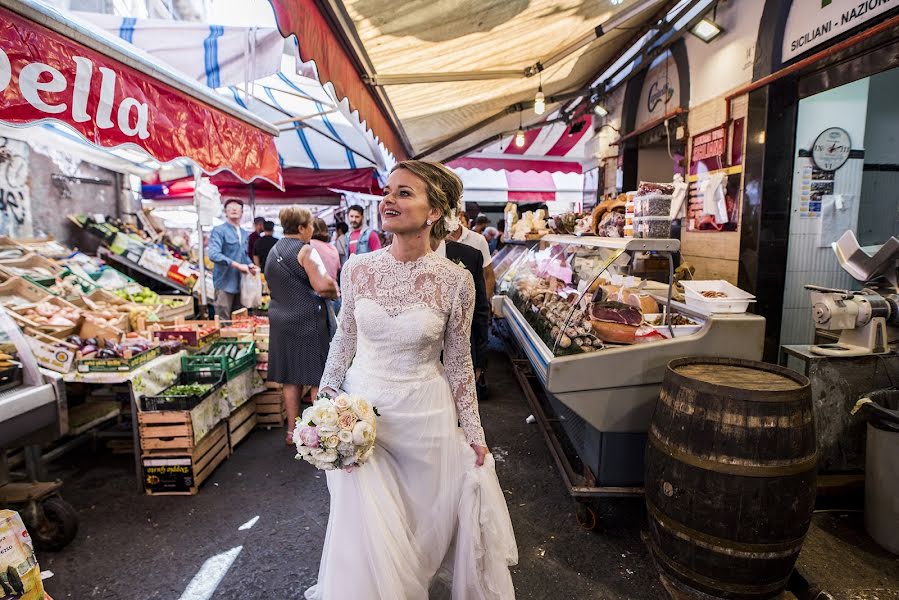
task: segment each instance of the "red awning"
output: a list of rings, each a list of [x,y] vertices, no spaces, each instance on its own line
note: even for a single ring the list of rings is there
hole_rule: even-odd
[[[318,197],[341,196],[332,189],[371,194],[380,192],[374,168],[334,170],[317,170],[301,168],[288,168],[283,171],[284,183],[284,192],[265,182],[258,182],[253,185],[253,194],[257,201],[275,201],[280,200],[288,202],[292,199]],[[222,197],[247,199],[250,195],[250,186],[245,184],[229,173],[222,172],[211,178],[211,182],[217,186]],[[194,181],[191,177],[161,184],[153,185],[164,189],[152,198],[159,201],[181,200],[193,197]]]
[[[274,10],[279,29],[284,36],[296,35],[299,42],[299,51],[303,60],[315,62],[319,80],[333,85],[338,99],[347,98],[352,108],[360,112],[360,117],[387,148],[400,160],[407,158],[407,152],[397,133],[347,53],[314,0],[270,0]]]
[[[13,0],[0,7],[0,121],[13,125],[28,125],[48,120],[64,123],[93,143],[105,147],[131,145],[138,146],[162,164],[181,157],[190,159],[205,172],[212,174],[227,170],[244,182],[259,178],[281,186],[281,174],[274,142],[275,128],[252,115],[224,105],[214,94],[152,62],[103,33],[88,28],[52,9],[28,0]]]

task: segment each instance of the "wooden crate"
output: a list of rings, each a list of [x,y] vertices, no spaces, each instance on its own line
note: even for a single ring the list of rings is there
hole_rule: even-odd
[[[142,467],[146,495],[195,495],[201,485],[223,461],[230,456],[230,446],[228,440],[228,427],[226,423],[221,423],[192,448],[190,452],[182,453],[167,451],[155,451],[147,452],[146,447],[142,455]],[[159,425],[158,427],[172,427],[172,425]],[[145,414],[161,414],[159,413],[141,413]]]
[[[148,411],[138,413],[139,433],[143,455],[166,453],[178,453],[189,454],[193,452],[194,446],[192,423],[189,411]]]
[[[282,395],[280,391],[269,391],[254,396],[256,406],[257,426],[262,427],[270,428],[274,427],[279,428],[283,426],[287,417]]]
[[[228,420],[229,445],[233,453],[235,446],[241,442],[257,426],[257,409],[255,399],[252,398],[233,411]]]

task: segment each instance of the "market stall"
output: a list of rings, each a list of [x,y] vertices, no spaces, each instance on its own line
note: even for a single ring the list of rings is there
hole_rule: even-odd
[[[592,229],[593,215],[561,215],[548,224],[540,213],[512,219],[512,231],[528,239],[540,235],[530,246],[518,245],[500,260],[494,306],[521,381],[572,495],[580,498],[641,493],[643,480],[643,459],[647,431],[668,361],[687,356],[726,356],[758,360],[762,353],[765,319],[745,312],[753,298],[723,281],[690,281],[688,273],[674,268],[674,255],[679,251],[679,240],[663,237],[621,236],[616,229]],[[671,204],[671,194],[635,194],[636,215],[652,211],[654,202]],[[646,268],[651,260],[666,264],[664,269]],[[563,233],[538,234],[550,228]]]
[[[166,278],[173,288],[186,292],[203,279],[201,259],[199,277],[190,264],[149,234],[150,228],[92,216],[75,221],[104,242],[103,262],[51,240],[3,240],[4,251],[0,255],[0,304],[21,341],[0,363],[10,374],[11,391],[0,415],[0,429],[30,423],[12,443],[28,446],[29,471],[39,472],[41,457],[36,445],[64,435],[68,438],[116,422],[119,435],[132,439],[137,468],[152,449],[141,434],[144,399],[173,383],[187,386],[174,392],[205,392],[217,386],[213,383],[180,381],[187,357],[176,340],[159,340],[151,324],[175,321],[194,312],[190,297],[158,295],[105,262],[139,266],[146,272]],[[0,9],[0,83],[5,92],[0,99],[0,123],[19,128],[54,120],[96,146],[137,148],[160,164],[187,159],[198,173],[231,172],[241,183],[259,179],[281,187],[282,180],[274,138],[279,130],[258,117],[156,61],[135,48],[72,16],[31,0],[13,0]],[[238,412],[260,385],[254,348],[244,360],[244,370],[225,380],[223,373],[216,400],[190,407],[191,445],[167,449],[181,459],[178,451],[222,443],[213,435],[233,411]],[[56,425],[50,437],[35,437],[39,428],[46,429],[46,408],[52,406]],[[36,499],[57,493],[56,487],[32,482]],[[30,360],[39,364],[45,375],[21,379]],[[222,454],[202,456],[208,473]],[[189,403],[196,400],[196,393],[178,399]],[[35,520],[44,521],[38,506]],[[55,540],[64,545],[72,538]],[[194,354],[212,350],[196,348]]]

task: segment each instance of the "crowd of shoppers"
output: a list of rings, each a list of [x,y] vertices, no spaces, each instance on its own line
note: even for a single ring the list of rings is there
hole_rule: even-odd
[[[228,200],[224,207],[225,223],[214,228],[210,234],[208,255],[213,264],[214,306],[217,315],[227,319],[240,307],[240,285],[242,275],[255,276],[260,269],[264,274],[272,298],[268,312],[270,324],[269,380],[283,384],[285,405],[288,416],[287,443],[293,436],[292,425],[299,413],[301,389],[311,387],[311,398],[315,398],[336,324],[335,313],[339,312],[339,282],[342,267],[351,256],[377,250],[391,242],[366,222],[364,208],[353,204],[346,210],[346,222],[337,221],[332,235],[325,221],[304,208],[292,205],[280,211],[279,219],[285,235],[275,238],[275,222],[261,217],[254,218],[252,232],[243,231],[240,226],[244,206],[239,200]],[[486,395],[486,349],[490,317],[489,298],[496,285],[491,256],[502,246],[502,219],[495,228],[486,216],[479,215],[469,223],[464,221],[442,241],[431,243],[435,252],[466,267],[475,278],[477,303],[471,335],[472,352],[479,398]]]

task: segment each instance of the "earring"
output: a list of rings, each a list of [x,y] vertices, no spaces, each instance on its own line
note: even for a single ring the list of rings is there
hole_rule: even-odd
[[[426,225],[431,226],[433,224],[433,220],[431,219],[427,219],[426,221]]]

